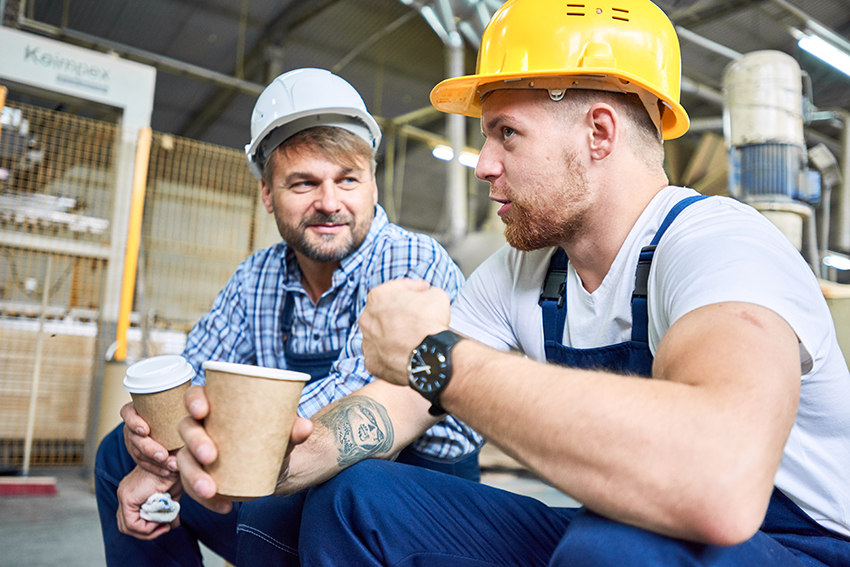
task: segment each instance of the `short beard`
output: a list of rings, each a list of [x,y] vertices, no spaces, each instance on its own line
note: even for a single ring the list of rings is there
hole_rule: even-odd
[[[545,200],[538,194],[531,194],[529,199],[512,200],[510,216],[501,217],[505,225],[505,238],[512,247],[522,251],[530,251],[553,246],[559,246],[574,239],[584,228],[586,213],[584,202],[587,192],[588,181],[584,170],[580,167],[576,153],[572,152],[565,155],[565,179],[560,189]]]
[[[503,218],[505,225],[505,239],[515,249],[526,252],[553,246],[560,246],[565,242],[572,240],[581,230],[583,224],[584,214],[578,214],[569,220],[558,224],[551,218],[535,220],[530,211],[525,207],[514,202],[512,206],[512,218]]]
[[[297,227],[286,225],[278,221],[279,232],[288,245],[307,258],[315,262],[329,262],[340,261],[352,254],[364,241],[371,224],[371,217],[357,224],[353,224],[354,216],[339,214],[334,215],[318,212],[301,220]],[[334,247],[324,247],[308,240],[306,230],[309,225],[325,223],[349,223],[350,231],[345,241]],[[333,235],[320,236],[322,242],[330,243],[337,236]]]

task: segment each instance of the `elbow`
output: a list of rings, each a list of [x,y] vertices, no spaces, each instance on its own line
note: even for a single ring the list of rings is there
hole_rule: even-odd
[[[742,511],[726,512],[702,518],[697,525],[694,539],[702,543],[716,546],[727,547],[738,545],[750,539],[756,534],[764,519],[764,513],[746,513]]]
[[[746,490],[743,483],[733,488],[728,486],[722,489],[722,494],[718,495],[718,491],[711,491],[701,504],[696,506],[691,520],[694,531],[694,539],[705,544],[727,547],[741,544],[754,536],[763,523],[772,490],[772,483],[766,491],[763,487]]]

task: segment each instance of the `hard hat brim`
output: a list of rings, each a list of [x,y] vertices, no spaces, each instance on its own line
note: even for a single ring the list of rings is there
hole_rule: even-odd
[[[535,71],[531,73],[501,73],[497,75],[478,74],[446,79],[435,86],[430,93],[430,100],[435,109],[443,112],[480,118],[481,114],[480,90],[482,86],[514,80],[546,77],[551,78],[588,75],[588,70],[572,72],[560,69],[549,71]],[[690,121],[686,111],[679,102],[671,99],[643,81],[638,77],[616,69],[593,68],[593,75],[607,75],[633,84],[656,96],[667,108],[662,117],[662,135],[665,140],[675,139],[685,134],[688,130]],[[565,80],[565,88],[568,88],[569,80]]]

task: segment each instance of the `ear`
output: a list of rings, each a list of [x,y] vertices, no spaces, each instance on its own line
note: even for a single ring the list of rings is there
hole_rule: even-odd
[[[371,180],[372,186],[372,194],[373,206],[376,206],[378,203],[378,190],[376,182],[373,177],[372,182]]]
[[[268,184],[265,179],[261,179],[261,188],[262,190],[261,197],[265,207],[268,213],[273,213],[274,209],[272,199],[272,193],[271,188]]]
[[[592,159],[599,160],[604,159],[610,155],[614,150],[620,133],[621,123],[618,115],[614,109],[609,105],[604,103],[595,103],[587,112],[587,120],[591,128],[590,137],[590,154]]]

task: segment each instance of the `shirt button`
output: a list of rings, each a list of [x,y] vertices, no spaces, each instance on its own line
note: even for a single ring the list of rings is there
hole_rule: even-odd
[[[314,334],[313,337],[314,340],[318,340],[320,337],[320,335],[318,334]]]

